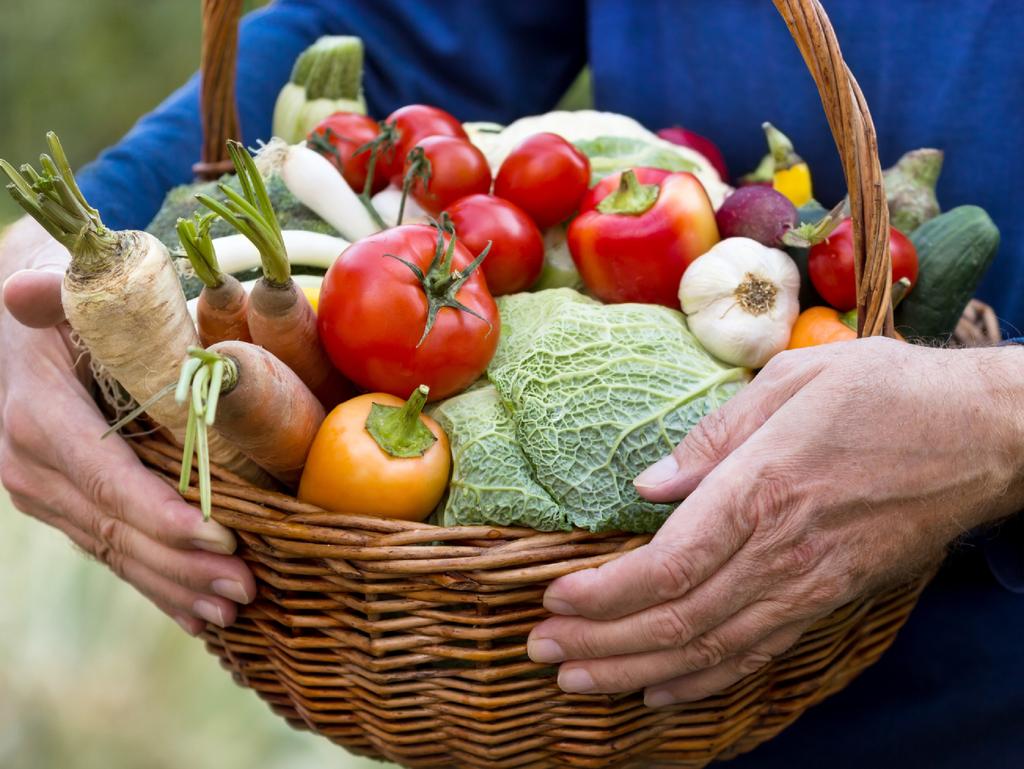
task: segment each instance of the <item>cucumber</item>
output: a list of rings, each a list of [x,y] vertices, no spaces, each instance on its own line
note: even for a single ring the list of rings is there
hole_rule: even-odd
[[[958,207],[927,221],[912,232],[909,237],[916,247],[919,261],[918,280],[913,290],[897,309],[895,317],[896,326],[904,336],[944,343],[951,336],[965,308],[998,250],[1000,238],[998,228],[984,210],[976,206],[965,205]]]

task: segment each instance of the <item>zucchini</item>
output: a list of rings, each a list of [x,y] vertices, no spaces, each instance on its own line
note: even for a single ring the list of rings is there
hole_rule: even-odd
[[[965,205],[958,207],[927,221],[912,232],[909,237],[916,247],[919,261],[919,277],[914,289],[896,310],[895,325],[905,336],[943,343],[948,340],[998,249],[1000,238],[998,228],[984,210],[976,206]]]

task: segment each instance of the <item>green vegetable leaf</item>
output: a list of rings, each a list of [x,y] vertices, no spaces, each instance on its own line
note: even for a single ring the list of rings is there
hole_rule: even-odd
[[[746,370],[727,366],[709,355],[688,331],[681,313],[663,307],[637,304],[602,305],[566,288],[499,298],[503,336],[487,374],[496,389],[493,395],[466,394],[445,403],[436,411],[452,441],[455,460],[451,493],[443,515],[447,523],[515,523],[545,530],[575,526],[593,530],[655,531],[674,507],[642,501],[631,483],[636,474],[669,452],[701,418],[737,392],[749,376]],[[483,409],[483,399],[500,397],[500,411],[490,400]],[[474,409],[459,400],[471,396]]]
[[[591,168],[591,187],[606,176],[626,169],[640,167],[653,167],[675,172],[683,171],[694,172],[699,170],[699,166],[671,145],[654,143],[643,139],[614,136],[605,136],[594,139],[576,141],[575,146],[589,157]]]

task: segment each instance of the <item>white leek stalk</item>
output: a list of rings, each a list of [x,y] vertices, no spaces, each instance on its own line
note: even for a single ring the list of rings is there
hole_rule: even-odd
[[[298,230],[282,230],[282,236],[289,261],[293,265],[297,265],[327,269],[332,265],[337,258],[350,244],[344,239],[320,233]],[[226,273],[238,273],[261,266],[260,253],[254,244],[244,235],[235,234],[214,239],[213,244],[221,270]]]
[[[383,229],[383,222],[379,222],[330,161],[318,153],[302,144],[290,145],[276,137],[260,149],[255,159],[258,168],[264,178],[276,172],[295,198],[335,229],[348,241],[353,242]]]

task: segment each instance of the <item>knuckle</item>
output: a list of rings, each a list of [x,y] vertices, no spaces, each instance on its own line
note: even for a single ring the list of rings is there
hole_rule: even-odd
[[[182,503],[157,505],[156,513],[153,518],[153,535],[157,540],[169,544],[174,544],[186,541],[191,538],[192,533],[200,517],[199,511]]]
[[[96,504],[103,513],[110,515],[120,515],[121,511],[119,503],[119,498],[116,492],[117,480],[109,468],[99,463],[93,463],[82,468],[80,479],[80,486],[83,493]]]
[[[705,635],[696,639],[689,644],[687,651],[687,657],[692,666],[696,670],[712,668],[722,663],[726,658],[726,652],[721,642],[714,635]]]
[[[13,399],[9,399],[4,406],[1,419],[5,436],[12,446],[27,448],[32,446],[39,433],[39,429],[27,408],[19,404]]]
[[[13,457],[8,448],[4,447],[0,451],[0,483],[9,493],[12,497],[31,498],[33,494],[33,485],[21,463]]]
[[[833,574],[815,580],[811,593],[809,604],[813,606],[833,608],[843,605],[850,600],[851,596],[850,580],[840,574]]]
[[[688,434],[680,446],[681,459],[689,461],[692,456],[705,461],[718,462],[724,455],[728,428],[726,415],[722,413],[722,409],[715,409],[704,416]]]
[[[757,650],[752,650],[740,656],[736,664],[736,670],[740,675],[745,676],[750,675],[767,666],[773,660],[773,656],[765,651]]]
[[[108,555],[107,558],[101,558],[107,565],[112,566],[111,560],[120,555],[127,555],[129,550],[128,543],[128,527],[117,519],[109,516],[100,516],[94,533],[101,546]]]
[[[690,624],[682,615],[679,609],[675,606],[670,605],[655,613],[647,629],[647,634],[651,642],[658,648],[678,648],[688,641],[692,636],[692,629]]]
[[[691,589],[695,583],[694,569],[689,559],[676,549],[662,546],[654,550],[647,572],[648,588],[650,593],[660,601],[667,601],[680,597]]]
[[[763,474],[756,479],[756,492],[753,497],[754,503],[746,506],[746,514],[754,517],[751,523],[759,528],[773,531],[794,507],[793,480],[783,473],[773,472]]]
[[[779,570],[787,576],[807,576],[817,569],[824,559],[827,551],[824,536],[811,532],[800,537],[788,547],[784,549],[780,557]]]

